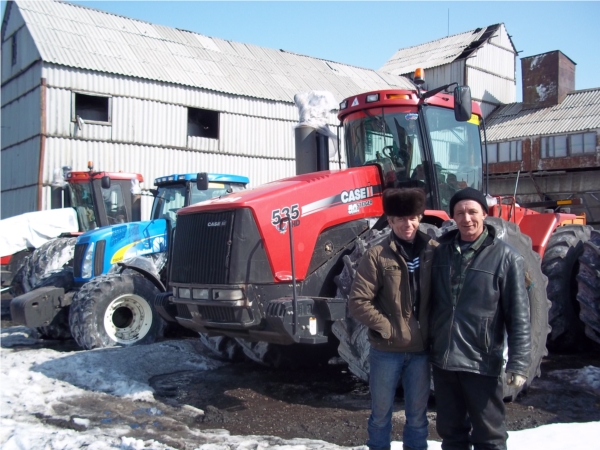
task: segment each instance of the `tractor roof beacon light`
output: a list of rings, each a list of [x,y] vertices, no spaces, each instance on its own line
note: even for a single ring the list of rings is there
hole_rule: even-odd
[[[339,108],[341,110],[343,110],[347,108],[348,104],[347,100],[345,100],[340,103]]]
[[[416,68],[414,74],[413,78],[413,82],[418,86],[422,86],[424,84],[425,80],[424,73],[424,69],[422,68]]]

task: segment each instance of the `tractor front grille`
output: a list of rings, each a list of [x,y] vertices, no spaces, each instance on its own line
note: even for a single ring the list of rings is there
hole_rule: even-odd
[[[199,305],[198,308],[199,313],[202,315],[203,320],[207,320],[213,322],[235,322],[236,320],[233,308],[228,307]]]
[[[179,216],[177,222],[175,233],[171,265],[171,279],[173,283],[214,284],[227,284],[232,238],[233,223],[235,215],[234,211],[206,212]]]
[[[188,308],[188,305],[176,304],[177,310],[177,317],[178,317],[191,320],[192,318]],[[194,306],[189,306],[192,307]]]

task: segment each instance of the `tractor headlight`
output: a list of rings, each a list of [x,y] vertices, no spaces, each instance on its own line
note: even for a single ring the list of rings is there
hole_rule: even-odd
[[[95,243],[91,242],[86,249],[82,263],[81,277],[85,279],[92,278],[93,259],[94,253]]]
[[[225,301],[240,300],[244,299],[244,292],[240,289],[213,289],[213,299],[216,300]]]
[[[207,300],[208,300],[209,296],[209,290],[207,289],[198,289],[194,288],[192,291],[192,296],[194,299]]]

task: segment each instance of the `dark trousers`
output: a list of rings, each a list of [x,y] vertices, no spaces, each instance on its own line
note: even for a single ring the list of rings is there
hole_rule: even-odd
[[[475,450],[506,450],[506,441],[508,437],[505,424],[505,409],[503,401],[503,393],[502,378],[486,376],[467,372],[443,370],[433,365],[433,375],[436,403],[437,416],[436,429],[442,440],[442,450],[470,450],[472,445]]]

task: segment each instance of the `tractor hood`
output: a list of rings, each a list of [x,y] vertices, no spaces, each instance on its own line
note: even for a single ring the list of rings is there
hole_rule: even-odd
[[[94,245],[96,249],[96,261],[102,261],[103,273],[107,272],[112,265],[139,256],[158,253],[166,251],[168,246],[167,225],[167,219],[157,219],[149,221],[135,222],[108,226],[86,232],[79,237],[76,244],[75,257],[75,264],[79,264],[81,257],[90,245]],[[76,281],[82,281],[82,279],[76,275]]]
[[[184,251],[192,251],[187,242],[205,235],[211,235],[230,226],[231,222],[227,217],[218,215],[230,211],[239,211],[240,215],[251,214],[258,233],[265,246],[265,251],[274,275],[279,280],[290,279],[291,267],[289,219],[293,226],[296,272],[299,280],[306,275],[317,240],[325,229],[365,219],[379,218],[383,212],[381,200],[382,190],[381,168],[373,164],[339,171],[323,171],[300,175],[266,184],[251,190],[238,192],[189,206],[178,211],[178,228],[184,220],[190,237],[180,233],[175,240],[182,240]],[[207,217],[207,223],[194,219],[194,215]],[[197,254],[204,244],[198,243],[199,247],[193,251]]]

